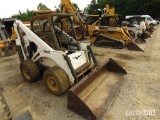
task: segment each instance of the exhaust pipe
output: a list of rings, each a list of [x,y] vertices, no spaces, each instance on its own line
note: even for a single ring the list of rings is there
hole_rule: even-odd
[[[96,120],[101,118],[104,112],[108,109],[112,102],[114,98],[117,94],[119,90],[122,85],[123,81],[123,76],[128,73],[119,65],[112,59],[110,57],[110,59],[100,66],[98,66],[90,73],[81,80],[68,91],[68,101],[67,105],[68,109],[69,109],[82,116],[90,120]]]

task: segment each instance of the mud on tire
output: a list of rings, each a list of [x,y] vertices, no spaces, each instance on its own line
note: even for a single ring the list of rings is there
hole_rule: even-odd
[[[20,69],[23,76],[25,80],[29,82],[33,82],[37,80],[40,76],[40,72],[38,66],[35,64],[37,63],[35,63],[31,60],[24,60],[26,61],[22,61],[20,64]]]
[[[53,67],[48,69],[44,72],[43,76],[43,80],[44,80],[46,85],[50,91],[51,92],[55,95],[59,96],[65,92],[69,87],[69,80],[68,76],[64,70],[59,67],[55,66]]]

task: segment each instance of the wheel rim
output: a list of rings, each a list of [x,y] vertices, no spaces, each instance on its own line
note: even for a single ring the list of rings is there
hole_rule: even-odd
[[[28,80],[30,80],[30,75],[29,71],[27,67],[23,65],[21,71],[22,69],[22,73],[24,77]]]
[[[53,75],[51,74],[46,74],[45,79],[46,82],[49,88],[53,91],[58,91],[58,84]]]

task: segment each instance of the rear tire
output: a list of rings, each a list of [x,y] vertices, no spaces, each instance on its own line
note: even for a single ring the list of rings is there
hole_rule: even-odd
[[[27,61],[22,61],[20,64],[20,69],[23,76],[25,80],[29,82],[33,82],[37,80],[40,76],[40,72],[38,66],[31,60],[25,60]]]
[[[68,76],[64,70],[59,67],[55,66],[53,67],[48,69],[44,72],[43,76],[43,80],[44,80],[47,87],[50,91],[52,93],[55,95],[59,96],[64,93],[64,92],[68,90],[69,86],[69,80]]]

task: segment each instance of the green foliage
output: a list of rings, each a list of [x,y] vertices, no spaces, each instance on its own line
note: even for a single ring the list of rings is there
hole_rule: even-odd
[[[102,14],[102,10],[101,12],[100,9],[104,9],[107,3],[111,7],[115,7],[116,13],[120,15],[121,16],[125,17],[127,15],[138,15],[146,14],[150,15],[154,18],[160,18],[160,0],[127,0],[91,0],[91,3],[86,6],[88,7],[84,8],[84,11],[89,14]],[[21,13],[19,10],[19,14],[12,15],[11,17],[21,19],[22,21],[26,21],[30,20],[30,16],[31,18],[34,14],[32,12],[27,9],[26,12]],[[47,6],[41,3],[39,3],[37,7],[38,10],[50,10]],[[62,7],[61,3],[60,3],[56,10],[57,12],[61,12]],[[78,11],[79,13],[80,11],[80,10],[77,3],[72,3]],[[97,1],[97,3],[95,2]]]
[[[10,17],[19,19],[21,20],[24,21],[29,21],[32,16],[33,18],[34,14],[31,10],[30,12],[27,8],[26,12],[21,12],[20,10],[18,14],[11,15],[13,16]],[[47,6],[41,3],[39,3],[37,7],[37,10],[50,10]],[[56,7],[56,10],[57,12],[61,12],[62,7],[63,7],[61,4],[61,2],[58,7],[57,9]],[[75,3],[71,3],[74,5],[78,12],[80,12],[80,8],[79,10],[78,4]]]
[[[72,3],[78,12],[81,12],[80,7],[79,9],[78,4],[74,3]]]
[[[139,1],[135,0],[97,0],[97,4],[96,5],[96,0],[92,0],[90,4],[89,4],[86,9],[85,7],[85,11],[86,11],[90,14],[97,14],[101,13],[97,10],[100,9],[104,9],[107,3],[108,4],[112,7],[112,6],[115,7],[116,13],[120,15],[121,16],[125,17],[127,15],[139,15],[146,14],[150,15],[154,18],[159,18],[160,16],[160,6],[159,8],[160,4],[160,0],[137,0]]]
[[[61,3],[57,6],[59,7],[56,7],[56,11],[60,13],[63,7]]]
[[[37,10],[50,10],[47,6],[41,3],[39,3],[37,7]]]
[[[88,10],[86,7],[86,9],[89,15],[90,14],[98,14],[99,12],[98,8],[99,9],[103,8],[99,5],[101,4],[96,4],[96,0],[92,0],[90,4],[88,6]]]
[[[27,8],[26,12],[23,12],[23,14],[20,10],[19,13],[11,16],[12,18],[16,18],[21,20],[24,21],[29,21],[32,16],[33,18],[34,14],[31,10],[30,12]],[[50,10],[47,6],[41,3],[39,3],[37,7],[38,10]]]
[[[14,18],[21,19],[19,20],[25,21],[29,21],[32,16],[34,16],[34,14],[31,10],[30,12],[27,8],[26,12],[23,12],[23,14],[20,10],[19,13],[19,14],[12,15],[11,17]]]

